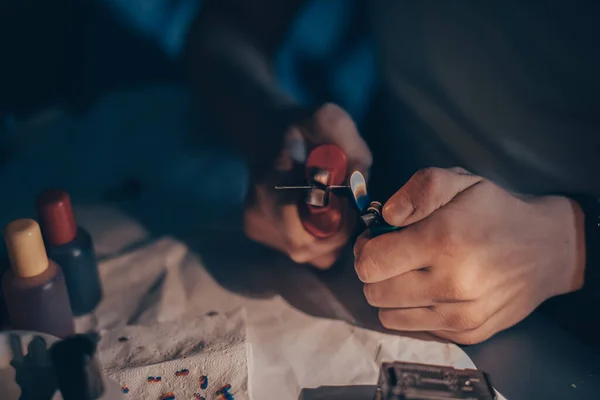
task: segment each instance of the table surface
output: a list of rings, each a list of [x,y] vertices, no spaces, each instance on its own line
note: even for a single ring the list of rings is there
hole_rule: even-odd
[[[597,354],[584,346],[576,339],[557,328],[541,317],[534,314],[517,326],[492,338],[484,343],[463,348],[478,367],[490,373],[494,385],[508,400],[531,399],[598,399],[600,391],[600,381],[598,373],[600,369],[600,362]],[[304,389],[299,400],[343,400],[364,400],[371,399],[376,386],[358,386],[354,387],[324,387],[313,389]]]
[[[213,276],[224,286],[231,290],[252,296],[265,296],[278,293],[297,308],[317,316],[336,318],[335,301],[352,311],[358,325],[378,329],[376,315],[364,300],[361,286],[352,270],[352,260],[344,260],[341,268],[323,273],[312,272],[307,275],[306,268],[285,264],[287,260],[246,241],[242,236],[220,231],[234,219],[229,209],[219,209],[218,204],[202,204],[202,199],[193,199],[188,191],[176,201],[172,192],[154,197],[153,202],[145,205],[123,201],[118,203],[129,215],[143,224],[153,236],[172,235],[186,242],[191,249],[199,253]],[[513,328],[499,334],[482,344],[463,348],[478,367],[488,372],[498,390],[510,400],[553,399],[600,399],[600,356],[574,338],[540,316],[534,314]],[[121,104],[108,110],[124,110],[139,124],[141,120],[147,123],[138,129],[140,137],[147,138],[148,132],[163,130],[171,135],[174,129],[171,122],[165,125],[148,118],[156,113],[150,112],[136,114]],[[176,117],[184,107],[160,91],[159,97],[161,106],[150,109],[172,108]],[[343,399],[368,398],[371,388],[349,388]],[[302,398],[325,398],[332,391],[327,388],[305,390]],[[11,198],[31,199],[37,189],[32,185],[18,185],[21,192]],[[108,177],[113,171],[107,166],[124,164],[107,162],[105,168],[100,160],[88,163],[97,171],[96,164]],[[118,146],[127,158],[128,164],[137,165],[142,162],[131,161],[132,154],[155,154],[144,151],[128,152],[126,146]],[[122,134],[119,129],[105,129],[97,132],[104,142],[113,143],[105,137],[109,133]],[[95,121],[122,121],[99,113]],[[190,220],[209,229],[203,233],[196,232]],[[323,294],[316,300],[306,294],[313,295],[316,290]],[[126,98],[126,104],[147,104]],[[23,202],[22,209],[31,209],[29,202]],[[144,91],[137,97],[148,98],[148,93]],[[39,152],[48,155],[56,159],[54,152]],[[53,135],[47,135],[55,143],[60,143]],[[17,165],[17,170],[32,170]],[[87,176],[78,170],[76,176]],[[61,125],[57,131],[67,131]],[[95,174],[94,183],[100,185]]]
[[[598,399],[600,390],[600,381],[598,373],[600,365],[597,355],[571,337],[537,315],[533,315],[520,324],[480,345],[465,347],[464,349],[479,368],[487,371],[491,374],[494,385],[508,400],[523,399]],[[338,399],[353,400],[369,399],[375,388],[370,386],[338,388],[326,387],[314,389],[304,389],[300,400]]]
[[[481,344],[463,348],[480,369],[485,370],[491,375],[494,385],[509,399],[598,399],[600,391],[600,359],[599,355],[574,337],[557,327],[540,315],[534,314],[513,328],[501,333]]]
[[[214,278],[227,289],[249,296],[258,297],[279,294],[291,304],[302,311],[316,316],[338,318],[340,305],[356,319],[352,323],[371,329],[383,330],[377,319],[376,311],[368,305],[364,299],[361,282],[356,278],[350,249],[334,269],[322,272],[291,264],[286,258],[248,241],[241,232],[220,231],[225,224],[218,221],[224,216],[216,210],[209,217],[201,206],[190,207],[183,204],[171,205],[172,214],[163,213],[159,222],[154,211],[162,204],[154,204],[147,208],[153,219],[145,219],[144,208],[137,205],[128,209],[136,219],[144,221],[145,226],[153,233],[159,235],[166,233],[174,234],[202,257],[204,264]],[[508,400],[555,399],[600,399],[600,355],[566,332],[541,316],[534,313],[516,326],[495,336],[481,344],[462,347],[479,368],[489,373],[494,385]],[[304,390],[300,399],[336,398],[327,388]],[[182,229],[174,230],[172,222],[178,220],[203,220],[208,231],[200,233],[187,223],[179,225]],[[350,388],[343,398],[368,398],[367,393],[374,393],[367,387]]]
[[[351,323],[370,329],[383,330],[377,319],[376,311],[364,301],[361,282],[356,278],[350,253],[332,270],[323,272],[292,264],[284,257],[248,241],[241,232],[222,231],[222,223],[219,230],[208,230],[200,233],[194,229],[173,230],[174,214],[163,213],[162,217],[167,226],[155,219],[145,221],[145,225],[156,237],[168,232],[187,243],[191,250],[201,254],[204,264],[214,278],[227,289],[251,297],[263,297],[278,294],[298,309],[315,316],[341,319],[340,314],[352,315]],[[600,391],[600,355],[540,315],[534,313],[516,326],[495,336],[481,344],[462,347],[478,368],[489,373],[494,385],[508,400],[555,399],[598,399]],[[374,387],[362,387],[304,389],[299,399],[370,399]],[[139,218],[144,219],[143,208],[137,206],[129,210]],[[185,210],[185,207],[171,207],[172,210]],[[149,211],[157,209],[153,205]],[[188,214],[186,218],[195,218]]]

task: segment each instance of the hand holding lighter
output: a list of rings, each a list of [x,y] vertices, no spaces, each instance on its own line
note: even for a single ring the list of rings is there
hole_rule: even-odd
[[[351,188],[356,204],[360,211],[360,218],[368,229],[370,229],[372,236],[377,236],[381,234],[394,231],[401,228],[388,224],[384,219],[382,213],[383,204],[378,201],[370,201],[366,187],[366,181],[364,177],[359,171],[356,171],[351,174],[350,183]]]
[[[370,230],[373,237],[389,232],[392,232],[401,229],[400,227],[394,226],[387,223],[384,219],[382,213],[382,203],[378,201],[371,201],[369,205],[360,215],[361,220],[363,221],[366,227]]]

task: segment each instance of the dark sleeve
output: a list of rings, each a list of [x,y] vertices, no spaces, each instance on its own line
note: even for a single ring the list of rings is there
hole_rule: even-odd
[[[206,2],[188,37],[185,53],[185,63],[188,75],[203,110],[207,112],[231,144],[251,161],[252,171],[259,173],[272,166],[272,161],[280,147],[285,127],[295,117],[296,111],[303,109],[278,88],[271,69],[272,58],[283,38],[287,28],[302,1],[258,0],[254,1],[217,0]]]
[[[585,272],[584,285],[579,291],[550,299],[539,308],[540,312],[552,319],[569,331],[576,333],[592,346],[596,347],[600,346],[597,342],[597,332],[600,327],[597,320],[594,316],[596,308],[600,305],[600,200],[592,196],[576,194],[567,194],[566,196],[572,199],[579,205],[584,214],[584,231],[583,238],[585,245]]]

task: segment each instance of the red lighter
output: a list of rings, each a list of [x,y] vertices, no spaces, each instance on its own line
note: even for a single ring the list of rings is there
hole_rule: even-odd
[[[306,179],[311,187],[307,193],[306,201],[300,204],[299,211],[303,226],[312,235],[319,238],[326,238],[336,233],[339,229],[342,222],[342,206],[341,199],[330,188],[334,186],[343,186],[347,173],[347,157],[343,150],[335,145],[327,144],[318,146],[311,151],[306,160]]]

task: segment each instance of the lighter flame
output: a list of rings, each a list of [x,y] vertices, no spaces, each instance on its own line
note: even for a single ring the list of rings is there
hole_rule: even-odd
[[[358,207],[362,211],[367,207],[369,203],[369,199],[367,193],[366,181],[362,173],[358,171],[354,171],[350,178],[350,185],[353,196]]]

